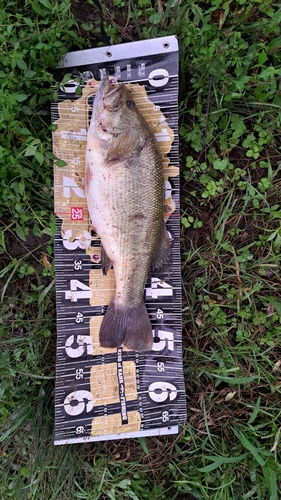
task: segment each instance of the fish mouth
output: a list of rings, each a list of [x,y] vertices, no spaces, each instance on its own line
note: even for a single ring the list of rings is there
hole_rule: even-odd
[[[97,92],[96,97],[102,104],[102,106],[110,111],[117,111],[122,100],[122,93],[124,88],[124,84],[111,84],[109,79],[106,78],[101,81],[99,88]]]

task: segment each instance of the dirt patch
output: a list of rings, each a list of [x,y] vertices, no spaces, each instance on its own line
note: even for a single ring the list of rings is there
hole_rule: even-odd
[[[41,236],[36,236],[31,229],[26,237],[25,241],[21,240],[17,235],[9,226],[10,224],[8,220],[2,219],[0,222],[0,228],[10,236],[6,238],[6,246],[7,256],[10,262],[10,258],[20,258],[29,254],[31,260],[40,260],[42,254],[46,252],[46,246],[50,239],[48,235],[44,234]]]
[[[137,31],[132,24],[130,19],[131,7],[129,1],[124,8],[119,8],[110,0],[99,2],[94,0],[94,5],[90,5],[86,0],[72,0],[71,4],[72,4],[71,10],[80,27],[80,35],[86,39],[88,39],[92,47],[96,47],[102,45],[106,46],[112,44],[110,33],[114,32],[114,39],[119,38],[120,43],[137,40],[139,39]],[[89,30],[86,26],[92,25],[92,29]]]

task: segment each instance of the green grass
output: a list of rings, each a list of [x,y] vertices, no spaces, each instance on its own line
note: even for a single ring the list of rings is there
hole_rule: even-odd
[[[104,26],[111,43],[177,33],[180,47],[180,125],[182,177],[182,260],[184,365],[188,411],[187,423],[178,436],[59,447],[53,447],[55,344],[53,249],[54,228],[52,189],[52,155],[50,113],[50,84],[54,82],[51,72],[66,51],[101,45],[100,18],[92,0],[82,2],[78,11],[73,1],[78,22],[73,18],[70,1],[33,0],[11,0],[1,9],[0,128],[0,297],[1,374],[0,399],[0,498],[4,500],[125,499],[276,500],[281,497],[281,366],[281,280],[280,276],[281,220],[281,138],[281,5],[271,1],[183,1],[174,8],[172,2],[131,1],[113,0],[104,9]]]

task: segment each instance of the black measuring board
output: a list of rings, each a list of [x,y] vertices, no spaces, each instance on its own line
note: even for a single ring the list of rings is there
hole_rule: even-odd
[[[186,419],[186,403],[182,361],[180,233],[178,138],[178,44],[175,36],[155,39],[70,53],[66,55],[61,67],[54,71],[58,83],[69,74],[69,80],[59,88],[57,101],[52,104],[52,122],[58,126],[53,133],[53,150],[55,155],[66,163],[64,167],[54,167],[54,189],[57,230],[55,238],[56,301],[57,307],[57,352],[55,406],[55,444],[61,444],[176,433]],[[88,128],[95,94],[100,80],[106,76],[128,85],[138,107],[153,130],[163,159],[164,191],[163,214],[171,238],[172,268],[158,276],[150,270],[144,292],[146,307],[152,324],[154,339],[152,350],[146,353],[136,353],[126,348],[110,349],[102,348],[99,343],[99,328],[107,307],[114,295],[115,281],[113,268],[103,277],[100,261],[100,239],[91,226],[84,191],[85,154]],[[80,84],[83,93],[77,94],[76,88]]]

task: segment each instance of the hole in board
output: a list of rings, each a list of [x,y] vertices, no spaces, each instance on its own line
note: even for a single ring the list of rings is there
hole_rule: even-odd
[[[107,51],[106,54],[107,57],[112,57],[112,53],[109,51]]]
[[[166,42],[164,44],[163,42],[163,46],[165,49],[169,48],[169,44],[170,43]]]

